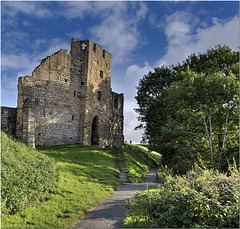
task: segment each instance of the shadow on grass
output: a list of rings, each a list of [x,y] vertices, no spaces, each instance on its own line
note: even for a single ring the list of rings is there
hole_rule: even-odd
[[[85,176],[92,182],[108,184],[116,186],[116,184],[120,185],[117,178],[118,171],[119,172],[117,167],[116,167],[114,158],[111,154],[109,150],[99,148],[95,146],[71,145],[60,145],[62,146],[40,147],[36,148],[43,153],[55,159],[58,163],[59,167],[66,172],[69,172],[76,176]]]

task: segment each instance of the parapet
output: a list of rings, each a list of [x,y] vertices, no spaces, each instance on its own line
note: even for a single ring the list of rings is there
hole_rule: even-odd
[[[89,52],[94,51],[92,52],[97,54],[96,55],[102,56],[102,57],[107,59],[110,58],[111,60],[112,56],[112,55],[107,51],[101,47],[101,46],[96,43],[94,43],[90,40],[76,40],[73,38],[72,37],[71,44],[71,52],[74,50],[72,50],[75,44],[77,44],[78,48],[80,48],[80,50],[85,50],[85,49],[89,51]]]

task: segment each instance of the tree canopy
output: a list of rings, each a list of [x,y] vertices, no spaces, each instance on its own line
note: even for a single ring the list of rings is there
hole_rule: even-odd
[[[171,166],[176,173],[185,173],[196,162],[200,162],[213,168],[224,170],[228,167],[227,162],[231,162],[234,158],[238,160],[238,121],[239,87],[239,52],[235,52],[226,46],[217,46],[213,49],[209,49],[206,53],[197,55],[193,54],[188,57],[183,63],[175,66],[162,66],[154,69],[154,72],[150,72],[140,80],[136,97],[138,107],[136,110],[139,114],[139,120],[143,123],[136,128],[144,128],[145,132],[143,140],[148,142],[151,148],[160,152],[163,156],[163,164]]]

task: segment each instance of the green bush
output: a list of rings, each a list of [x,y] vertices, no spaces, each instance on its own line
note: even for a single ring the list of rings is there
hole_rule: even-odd
[[[155,182],[160,183],[164,183],[166,180],[168,176],[173,176],[174,174],[173,170],[167,167],[167,165],[163,166],[162,164],[158,169],[158,173],[157,171]]]
[[[23,209],[26,204],[37,199],[42,199],[46,197],[48,193],[54,191],[57,183],[57,166],[54,160],[32,148],[24,144],[11,139],[3,132],[1,132],[1,208],[2,214],[13,214]]]
[[[163,186],[152,191],[151,192],[147,191],[142,194],[136,199],[131,201],[129,205],[132,210],[141,208],[143,209],[147,209],[147,213],[144,214],[144,217],[148,222],[151,227],[166,228],[180,228],[184,227],[191,228],[197,228],[202,227],[209,228],[213,227],[224,228],[239,228],[239,175],[236,166],[229,166],[229,176],[212,170],[203,169],[196,165],[195,167],[184,176],[167,176]]]

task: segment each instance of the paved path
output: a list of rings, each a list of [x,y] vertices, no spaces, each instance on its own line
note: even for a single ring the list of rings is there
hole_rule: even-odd
[[[125,203],[128,199],[136,196],[140,192],[144,191],[147,186],[155,186],[160,184],[153,183],[154,178],[156,173],[156,169],[150,169],[145,178],[144,183],[135,183],[137,184],[129,183],[125,183],[117,188],[112,194],[99,204],[95,207],[89,211],[78,221],[70,228],[92,228],[90,229],[99,228],[120,228],[123,220],[128,210],[125,207]]]

